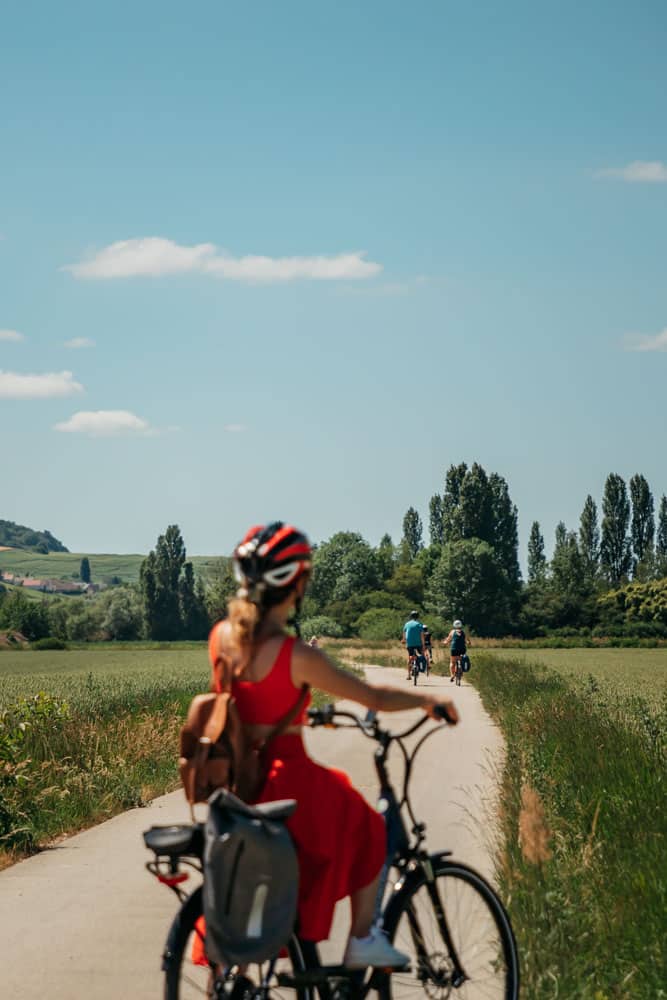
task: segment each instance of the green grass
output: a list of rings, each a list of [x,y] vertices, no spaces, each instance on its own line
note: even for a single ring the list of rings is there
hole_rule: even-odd
[[[39,578],[70,579],[78,578],[81,560],[85,555],[89,558],[93,583],[117,576],[122,582],[138,583],[140,566],[146,555],[136,554],[52,553],[45,555],[18,549],[11,549],[6,551],[0,551],[0,571],[11,572]],[[196,571],[205,573],[219,556],[195,556],[190,557]]]
[[[539,663],[556,671],[565,679],[580,687],[588,684],[590,675],[609,692],[619,695],[639,695],[656,707],[667,694],[667,649],[627,649],[605,648],[601,649],[541,649],[503,651],[489,649],[487,653],[502,662],[511,657],[512,661],[527,663]],[[475,653],[474,648],[469,651],[474,663]]]
[[[0,655],[0,865],[34,851],[60,834],[70,833],[178,787],[177,760],[178,733],[192,696],[208,689],[210,678],[206,643],[130,644],[125,647],[102,645],[59,651],[3,651]],[[316,690],[313,694],[315,703],[331,699]]]
[[[622,696],[616,692],[622,664],[608,660],[609,650],[597,667],[600,680],[549,668],[516,655],[500,657],[487,652],[476,655],[470,677],[478,687],[487,708],[502,726],[507,746],[503,793],[504,852],[501,863],[500,887],[509,909],[520,950],[524,995],[534,1000],[575,997],[579,1000],[656,1000],[667,997],[667,957],[663,946],[667,936],[667,698],[655,698],[653,707],[636,695]]]

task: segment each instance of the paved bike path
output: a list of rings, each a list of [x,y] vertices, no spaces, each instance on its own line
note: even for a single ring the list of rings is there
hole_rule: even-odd
[[[124,813],[0,873],[0,994],[7,1000],[21,1000],[43,995],[53,1000],[151,1000],[161,995],[160,957],[168,927],[177,907],[175,897],[146,873],[143,866],[148,857],[140,833],[150,825],[187,821],[188,813],[181,791],[156,799],[149,807]],[[456,700],[462,719],[461,726],[435,734],[421,750],[411,786],[416,815],[427,823],[430,848],[446,848],[491,878],[493,871],[490,852],[492,818],[496,807],[496,786],[492,769],[502,760],[503,746],[499,732],[487,716],[474,689],[464,684],[458,689],[446,679],[433,676],[421,683],[430,690],[441,689]],[[319,729],[305,733],[310,752],[322,762],[347,770],[371,802],[378,791],[372,761],[373,744],[354,731]],[[347,903],[337,909],[333,940],[323,952],[325,959],[339,961],[347,929]],[[403,671],[368,666],[367,675],[372,682],[407,685]],[[398,730],[417,717],[412,711],[382,716],[387,727]]]

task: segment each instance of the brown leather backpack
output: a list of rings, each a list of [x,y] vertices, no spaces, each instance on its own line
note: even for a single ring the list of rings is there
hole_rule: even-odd
[[[299,714],[308,695],[308,685],[303,684],[298,701],[280,720],[264,739],[250,741],[245,733],[231,690],[231,669],[224,669],[223,674],[223,692],[196,696],[190,706],[187,719],[180,733],[179,770],[187,800],[192,808],[195,803],[206,801],[218,788],[226,788],[245,801],[253,803],[259,795],[267,776],[269,762],[268,749],[272,741],[284,732]]]

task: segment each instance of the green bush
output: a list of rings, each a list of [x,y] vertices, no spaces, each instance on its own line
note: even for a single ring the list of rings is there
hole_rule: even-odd
[[[36,640],[31,643],[31,649],[36,650],[65,650],[68,648],[66,643],[63,640],[53,636],[49,636]]]
[[[341,638],[344,634],[344,630],[341,625],[332,618],[325,615],[316,615],[301,621],[301,628],[302,634],[306,641],[312,636],[320,637]]]
[[[406,617],[405,612],[394,610],[390,608],[373,608],[364,612],[357,620],[357,628],[360,638],[370,640],[388,640],[400,638],[404,622]]]

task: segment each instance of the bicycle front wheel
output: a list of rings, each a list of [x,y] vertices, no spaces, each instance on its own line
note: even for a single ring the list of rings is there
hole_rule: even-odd
[[[298,938],[293,934],[283,956],[275,961],[251,965],[241,973],[237,968],[223,969],[209,964],[205,957],[205,943],[201,932],[202,902],[201,887],[188,898],[176,917],[171,927],[163,959],[164,981],[164,1000],[223,1000],[232,996],[258,1000],[313,1000],[311,989],[290,989],[278,985],[277,977],[279,973],[292,973],[305,972],[305,964]],[[193,951],[198,954],[198,962],[193,962]]]
[[[519,995],[519,971],[517,950],[509,919],[502,904],[490,886],[474,871],[463,865],[443,859],[432,858],[435,879],[429,883],[424,873],[406,886],[403,899],[398,898],[396,907],[388,911],[384,929],[396,947],[411,957],[411,972],[396,972],[388,977],[385,1000],[408,1000],[426,997],[430,1000],[516,1000]]]

